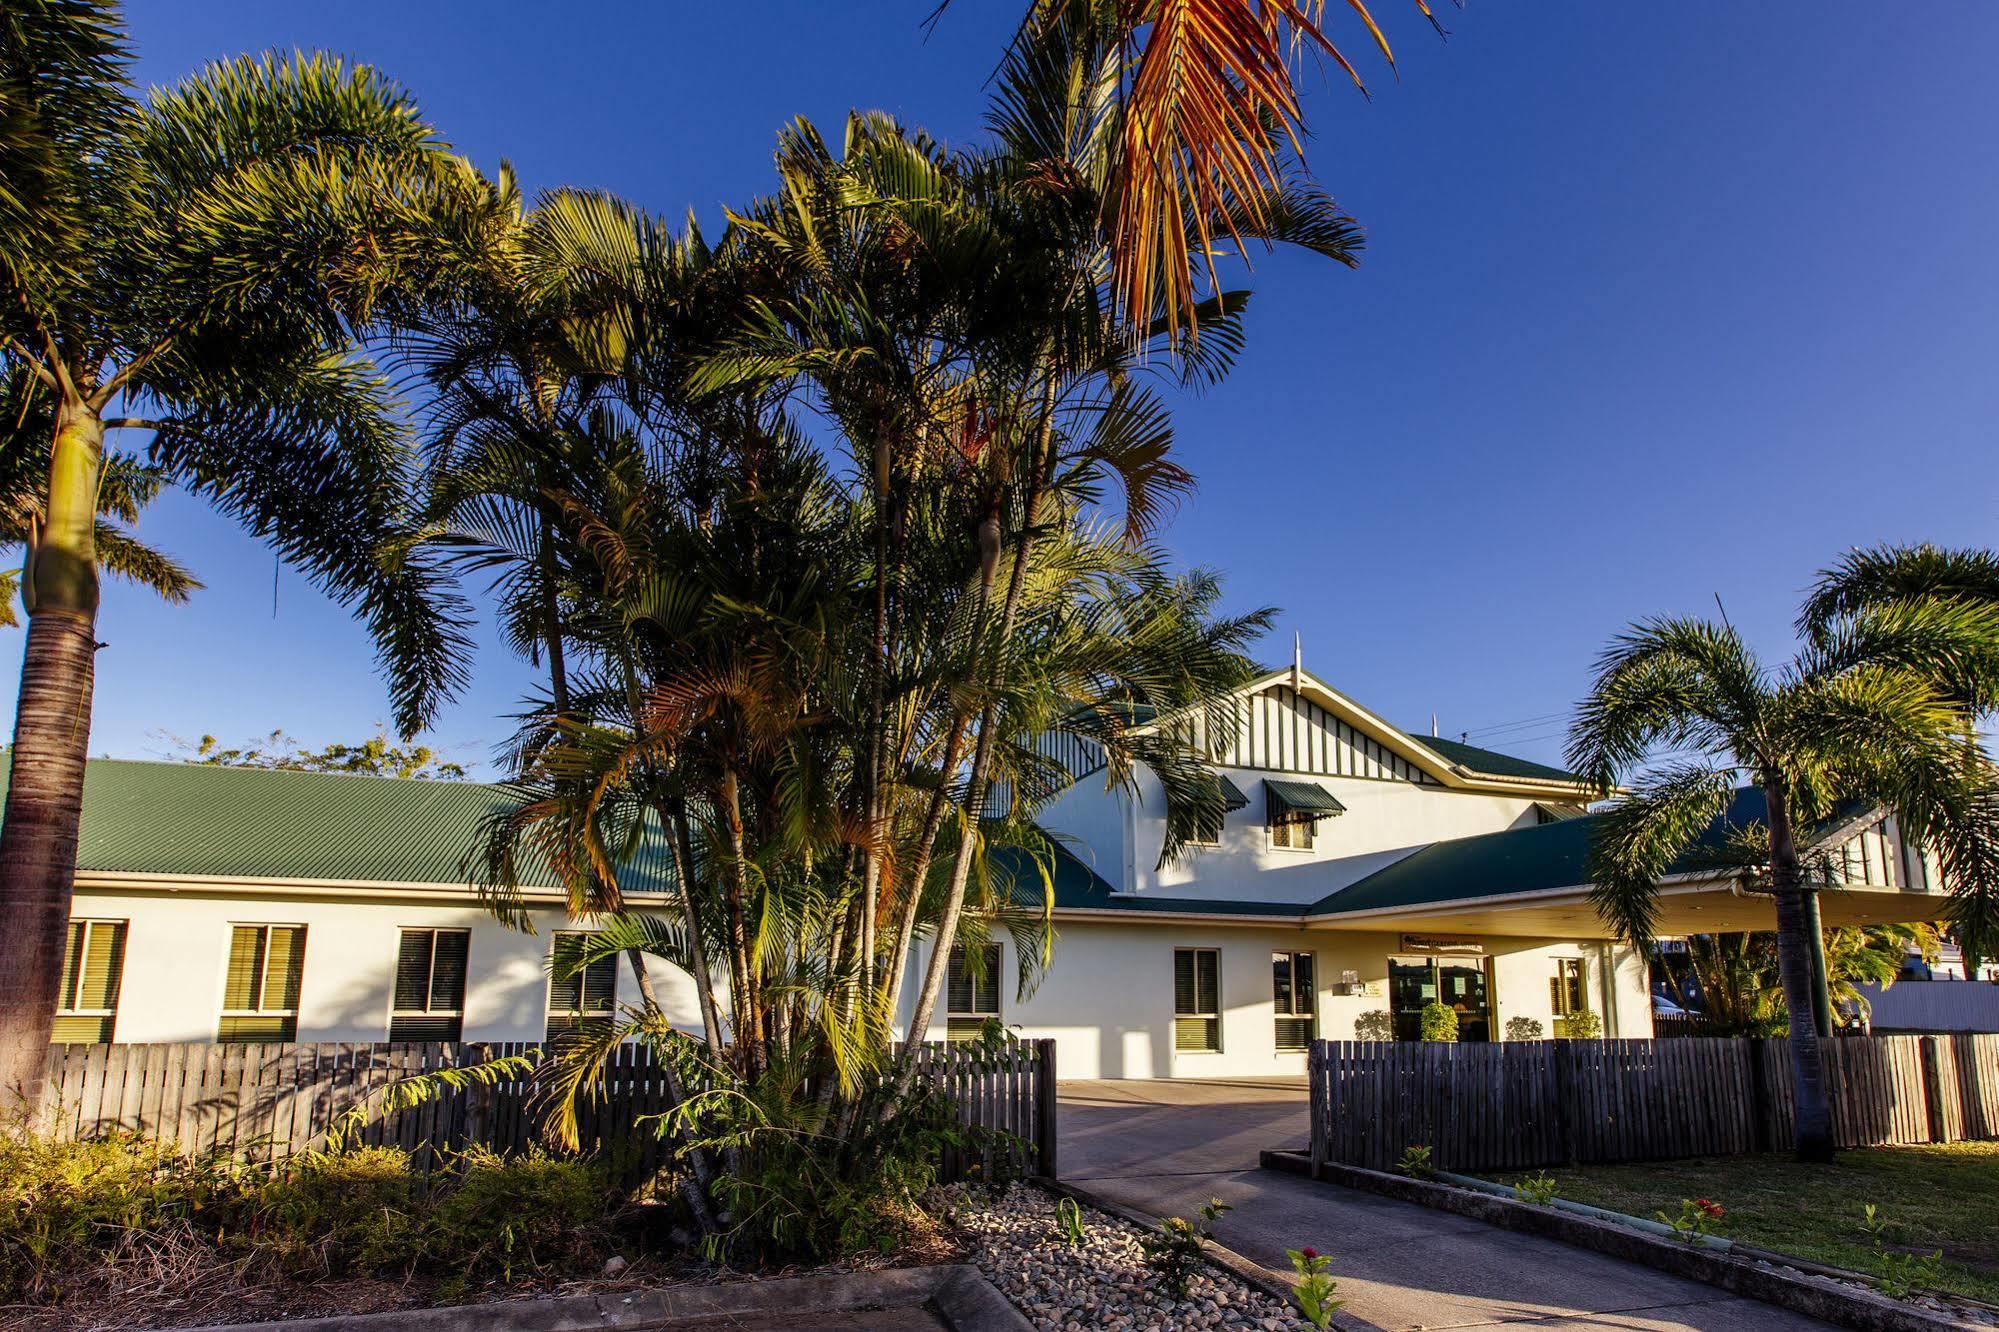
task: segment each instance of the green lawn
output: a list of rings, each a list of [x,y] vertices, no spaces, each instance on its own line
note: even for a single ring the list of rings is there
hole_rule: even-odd
[[[1943,1251],[1942,1288],[1999,1304],[1999,1142],[1956,1145],[1884,1148],[1843,1152],[1831,1166],[1805,1166],[1783,1156],[1732,1157],[1552,1170],[1560,1197],[1650,1219],[1660,1210],[1676,1215],[1682,1198],[1708,1198],[1727,1208],[1727,1219],[1715,1233],[1764,1248],[1854,1270],[1872,1271],[1870,1240],[1860,1226],[1863,1204],[1874,1203],[1895,1225],[1888,1238],[1895,1246],[1918,1252]],[[1493,1176],[1499,1183],[1515,1183],[1515,1176]]]

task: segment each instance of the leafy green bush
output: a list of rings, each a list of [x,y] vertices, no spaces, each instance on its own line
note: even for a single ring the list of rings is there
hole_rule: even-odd
[[[424,1192],[405,1151],[391,1147],[367,1147],[341,1153],[314,1152],[293,1159],[268,1182],[252,1191],[247,1225],[240,1241],[290,1274],[334,1275],[358,1271],[408,1272],[420,1256]]]
[[[425,1259],[439,1269],[472,1277],[492,1275],[511,1282],[520,1270],[537,1271],[576,1265],[596,1255],[605,1236],[605,1224],[616,1203],[603,1169],[586,1161],[554,1157],[538,1147],[521,1156],[503,1157],[481,1147],[468,1152],[458,1162],[455,1181],[431,1205],[423,1235]]]
[[[0,1129],[0,1293],[39,1297],[55,1274],[72,1265],[91,1261],[117,1234],[175,1229],[208,1230],[226,1221],[239,1194],[241,1175],[224,1160],[184,1158],[152,1141],[125,1132],[88,1142],[58,1141]]]
[[[1162,1222],[1158,1229],[1143,1236],[1140,1240],[1146,1263],[1177,1298],[1186,1299],[1192,1279],[1202,1268],[1205,1262],[1203,1242],[1213,1238],[1213,1223],[1233,1208],[1217,1198],[1211,1198],[1200,1210],[1198,1223],[1179,1217],[1171,1217]]]
[[[1519,1201],[1542,1206],[1550,1205],[1557,1196],[1557,1181],[1544,1172],[1520,1179],[1514,1187],[1515,1196]]]
[[[1421,1040],[1454,1043],[1459,1039],[1459,1020],[1456,1011],[1440,1002],[1432,1001],[1421,1010]]]
[[[1515,1016],[1505,1023],[1505,1039],[1509,1041],[1529,1041],[1540,1040],[1544,1034],[1544,1025],[1537,1019],[1524,1016]]]
[[[1592,1010],[1580,1009],[1567,1016],[1564,1020],[1564,1034],[1568,1039],[1585,1040],[1602,1039],[1603,1029],[1601,1016]]]
[[[1397,1172],[1414,1179],[1425,1180],[1434,1179],[1436,1172],[1431,1147],[1427,1145],[1413,1145],[1405,1148],[1395,1168]]]

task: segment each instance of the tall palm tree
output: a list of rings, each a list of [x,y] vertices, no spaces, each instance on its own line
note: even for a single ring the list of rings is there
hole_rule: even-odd
[[[1606,810],[1590,853],[1594,903],[1601,916],[1641,951],[1651,944],[1658,916],[1657,881],[1725,811],[1739,773],[1762,791],[1766,814],[1756,834],[1766,843],[1767,890],[1775,902],[1779,976],[1790,1019],[1788,1040],[1795,1079],[1796,1145],[1801,1160],[1828,1160],[1834,1148],[1814,1002],[1806,896],[1811,887],[1800,863],[1800,832],[1847,800],[1885,806],[1896,815],[1905,834],[1937,850],[1958,920],[1975,933],[1989,928],[1990,897],[1977,889],[1999,871],[1999,836],[1992,765],[1967,755],[1963,708],[1949,691],[1953,680],[1999,680],[1999,610],[1956,603],[1928,602],[1854,609],[1779,671],[1765,668],[1732,627],[1688,619],[1658,619],[1636,625],[1607,649],[1570,733],[1569,762],[1609,793],[1639,768],[1633,787]],[[1645,770],[1648,757],[1659,750],[1679,757]]]
[[[27,167],[0,195],[12,218],[0,230],[0,379],[30,378],[51,401],[42,512],[31,525],[22,592],[30,616],[0,860],[0,1087],[33,1095],[40,1081],[66,925],[89,724],[98,593],[98,515],[109,431],[150,431],[145,460],[162,476],[237,520],[369,623],[387,671],[399,728],[416,730],[461,678],[459,609],[425,561],[381,558],[407,517],[408,448],[388,390],[363,353],[360,335],[425,262],[407,241],[463,176],[405,95],[371,70],[320,57],[230,61],[142,101],[132,94],[117,7],[108,0],[24,0],[0,16],[0,154]]]
[[[1797,629],[1812,642],[1826,641],[1851,616],[1867,608],[1919,607],[1928,601],[1999,608],[1999,553],[1978,549],[1947,549],[1925,543],[1909,547],[1881,546],[1851,551],[1821,575],[1800,611]],[[1981,900],[1977,909],[1960,912],[1954,932],[1965,954],[1968,975],[1976,974],[1978,961],[1999,951],[1999,941],[1984,931],[1981,923],[1999,916],[1999,884],[1987,880],[1957,884],[1960,898]],[[1975,765],[1982,756],[1976,741],[1976,725],[1999,705],[1988,680],[1975,670],[1953,672],[1942,687],[1965,711],[1966,763]]]

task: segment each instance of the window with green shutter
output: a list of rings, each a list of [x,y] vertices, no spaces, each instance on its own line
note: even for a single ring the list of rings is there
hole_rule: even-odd
[[[128,922],[104,920],[71,920],[69,927],[58,1004],[51,1037],[53,1043],[108,1043],[113,1040]]]
[[[611,1021],[615,1015],[617,963],[615,954],[580,966],[589,936],[586,932],[564,931],[554,934],[551,945],[548,1036],[550,1040],[584,1031],[589,1025]]]
[[[989,1019],[997,1020],[1001,1015],[1000,996],[1001,946],[989,943],[980,948],[976,959],[969,957],[964,944],[952,947],[947,970],[947,1041],[975,1040]]]
[[[1215,1052],[1220,1050],[1219,989],[1219,951],[1212,948],[1174,949],[1175,1050],[1183,1052]]]
[[[1314,955],[1310,953],[1278,951],[1273,953],[1273,996],[1275,1015],[1275,1047],[1278,1051],[1293,1052],[1306,1050],[1313,1036],[1316,989]]]
[[[462,1019],[470,932],[459,929],[410,928],[401,931],[395,977],[393,1005],[388,1037],[391,1042],[454,1042],[462,1039]]]
[[[229,958],[218,1038],[220,1042],[288,1042],[296,1040],[299,995],[301,986],[306,931],[303,925],[239,924],[232,927]]]

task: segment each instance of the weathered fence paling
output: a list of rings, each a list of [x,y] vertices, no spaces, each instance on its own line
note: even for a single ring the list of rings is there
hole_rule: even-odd
[[[1780,1039],[1686,1037],[1667,1040],[1512,1042],[1497,1044],[1314,1042],[1309,1059],[1312,1159],[1390,1170],[1410,1146],[1429,1146],[1438,1167],[1460,1170],[1490,1170],[1785,1150],[1793,1144],[1792,1072],[1787,1045]],[[1827,1082],[1836,1139],[1844,1147],[1999,1138],[1999,1035],[1843,1037],[1825,1042]]]
[[[380,1106],[390,1086],[415,1076],[537,1052],[535,1042],[497,1043],[377,1043],[60,1045],[51,1047],[39,1127],[52,1136],[77,1140],[125,1130],[170,1143],[191,1154],[224,1153],[259,1164],[327,1145],[329,1135],[358,1105]],[[953,1098],[963,1124],[1004,1131],[1020,1142],[1015,1167],[1051,1176],[1054,1171],[1055,1043],[1041,1039],[998,1051],[928,1045],[920,1067]],[[356,1136],[362,1144],[401,1146],[427,1172],[448,1153],[479,1144],[504,1154],[520,1152],[539,1140],[548,1090],[530,1076],[453,1089],[414,1107],[368,1117]],[[669,1149],[648,1119],[672,1108],[659,1067],[646,1046],[624,1045],[604,1069],[602,1093],[582,1104],[579,1123],[582,1147],[636,1180],[653,1177]],[[997,1163],[990,1149],[974,1156],[955,1152],[943,1164],[946,1178],[960,1178],[976,1162],[988,1175]]]

